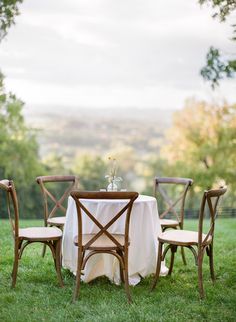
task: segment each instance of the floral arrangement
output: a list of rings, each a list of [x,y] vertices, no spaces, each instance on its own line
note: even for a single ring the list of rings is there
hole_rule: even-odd
[[[117,162],[115,158],[109,157],[108,159],[110,164],[109,169],[109,174],[104,177],[108,179],[109,184],[107,188],[108,191],[114,191],[118,190],[117,183],[122,181],[122,178],[116,176],[117,172]]]

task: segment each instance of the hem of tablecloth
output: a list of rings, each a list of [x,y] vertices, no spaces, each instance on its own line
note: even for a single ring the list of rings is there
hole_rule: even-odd
[[[154,274],[154,272],[149,274],[145,274],[145,276],[143,276],[138,272],[130,276],[129,277],[129,285],[131,286],[135,286],[139,284],[142,278],[145,278],[149,276]],[[85,275],[82,274],[81,277],[81,281],[85,282],[83,283],[88,283],[93,280],[99,277],[105,276],[110,282],[116,285],[121,285],[121,281],[120,279],[118,280],[109,276],[105,274],[97,276],[95,278],[88,280],[85,279]],[[166,264],[162,264],[161,267],[160,277],[161,275],[162,277],[167,275],[169,270],[165,265]],[[76,270],[73,270],[69,264],[64,262],[63,263],[62,267],[65,269],[68,269],[75,277],[76,275]]]

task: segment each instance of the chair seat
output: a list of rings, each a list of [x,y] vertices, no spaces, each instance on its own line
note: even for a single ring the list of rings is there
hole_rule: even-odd
[[[160,219],[160,223],[162,227],[175,227],[179,225],[179,222],[177,220],[165,219]]]
[[[158,240],[164,243],[167,243],[177,245],[197,245],[198,243],[198,232],[193,231],[181,230],[169,230],[160,234]],[[211,242],[212,238],[212,236],[210,235],[207,240],[206,244],[208,244]],[[206,236],[206,234],[202,234],[202,240],[204,240]]]
[[[56,240],[62,237],[62,232],[59,228],[53,227],[29,227],[31,228],[27,228],[19,229],[19,238],[22,239],[30,240],[34,241],[41,240]]]
[[[62,217],[56,217],[48,218],[47,222],[49,225],[62,226],[65,224],[66,217],[64,216],[60,216]]]
[[[107,249],[111,250],[113,249],[117,249],[118,247],[111,239],[104,234],[103,234],[88,248],[91,249]],[[124,246],[125,240],[125,236],[121,234],[110,234],[123,246]],[[83,246],[96,235],[94,234],[83,234],[82,237],[82,244]],[[76,235],[74,239],[74,243],[77,247],[78,245],[78,238]]]

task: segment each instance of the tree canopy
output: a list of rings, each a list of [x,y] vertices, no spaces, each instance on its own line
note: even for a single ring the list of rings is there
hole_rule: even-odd
[[[236,9],[236,4],[235,0],[199,0],[199,3],[202,4],[208,4],[212,6],[215,11],[213,15],[213,17],[217,17],[222,21],[224,21],[228,15]]]
[[[13,23],[14,25],[15,19],[14,21],[15,16],[19,14],[19,10],[18,5],[24,1],[22,0],[0,0],[0,43],[7,33],[8,30]]]
[[[16,98],[14,94],[10,93],[6,93],[3,82],[3,76],[0,74],[0,157],[1,161],[0,166],[0,178],[6,178],[13,179],[18,187],[19,197],[24,196],[24,203],[20,203],[21,209],[27,210],[31,211],[34,207],[34,202],[29,193],[35,190],[34,186],[34,179],[37,175],[41,174],[43,170],[43,166],[40,161],[38,153],[39,147],[36,138],[36,133],[26,125],[22,111],[24,105],[22,101]]]
[[[221,184],[225,183],[235,190],[236,186],[236,174],[235,170],[236,158],[236,105],[229,105],[225,103],[220,105],[206,103],[189,100],[183,110],[175,113],[173,123],[173,127],[167,133],[166,142],[161,151],[171,166],[175,168],[180,175],[189,176],[197,179],[197,185],[201,188],[205,189],[211,187],[215,184]]]
[[[211,46],[206,56],[206,66],[203,67],[200,72],[202,76],[205,80],[209,81],[213,89],[219,85],[219,81],[224,78],[230,78],[234,76],[236,71],[236,59],[226,58],[224,56],[218,49]],[[221,22],[225,21],[230,14],[235,11],[236,7],[236,0],[199,0],[199,4],[208,4],[212,6],[214,10],[213,18],[218,18]],[[233,29],[233,36],[231,39],[232,41],[236,41],[236,23],[232,25]]]

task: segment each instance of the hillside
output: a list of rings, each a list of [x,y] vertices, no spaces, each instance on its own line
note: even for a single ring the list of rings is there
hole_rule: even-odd
[[[71,110],[60,110],[52,109],[47,112],[43,111],[30,114],[29,110],[26,116],[27,123],[39,130],[38,137],[40,145],[40,152],[42,156],[54,152],[72,159],[78,152],[83,152],[92,151],[96,153],[104,153],[118,146],[123,145],[133,147],[135,151],[142,155],[158,151],[160,142],[164,132],[171,125],[171,116],[173,112],[169,110],[147,109],[80,109],[75,112],[68,112]]]

